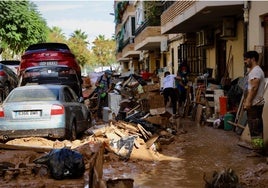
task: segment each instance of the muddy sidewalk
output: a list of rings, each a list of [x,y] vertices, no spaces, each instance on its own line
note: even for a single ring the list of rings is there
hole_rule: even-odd
[[[212,173],[215,171],[220,173],[230,168],[237,174],[241,187],[268,187],[268,168],[265,157],[251,150],[238,145],[240,136],[232,131],[226,131],[222,129],[218,129],[208,126],[199,126],[189,119],[185,118],[180,120],[180,126],[173,142],[166,145],[162,143],[160,151],[154,153],[155,157],[150,159],[145,152],[133,150],[130,161],[123,161],[113,160],[112,156],[107,155],[104,165],[104,179],[126,178],[130,178],[134,179],[134,188],[157,188],[166,186],[172,188],[188,188],[205,187],[205,179],[209,182],[212,178]]]

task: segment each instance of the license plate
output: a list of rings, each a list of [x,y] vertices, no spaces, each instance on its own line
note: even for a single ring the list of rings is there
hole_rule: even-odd
[[[58,62],[56,61],[42,61],[38,63],[40,64],[38,65],[43,66],[47,66],[54,65],[58,65]]]
[[[16,117],[19,118],[33,118],[40,117],[41,114],[40,111],[20,111],[16,112]]]

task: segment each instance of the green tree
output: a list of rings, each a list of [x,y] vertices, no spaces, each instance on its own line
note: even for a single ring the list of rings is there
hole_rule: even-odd
[[[83,40],[85,44],[88,44],[87,40],[88,36],[88,35],[84,33],[86,32],[83,32],[79,29],[80,30],[76,30],[71,34],[71,38],[75,38]]]
[[[93,42],[94,46],[92,48],[92,55],[94,56],[93,59],[96,60],[96,65],[100,66],[110,66],[115,63],[115,47],[116,45],[115,40],[111,39],[105,39],[105,36],[103,35],[99,35]]]
[[[36,5],[28,0],[21,0],[17,1],[0,1],[0,44],[3,50],[8,49],[13,50],[13,55],[18,54],[25,50],[29,45],[34,43],[47,41],[46,40],[48,29],[46,22],[41,16],[39,12],[36,9]]]
[[[88,44],[87,39],[88,36],[83,32],[80,30],[75,30],[74,33],[72,33],[70,38],[68,40],[68,46],[69,46],[71,50],[74,54],[79,64],[79,65],[83,67],[84,65],[88,63],[90,57],[89,53],[89,49],[87,47]]]
[[[48,35],[47,42],[53,42],[66,43],[67,41],[65,36],[61,28],[56,26],[53,26],[53,27],[49,29],[49,33]]]

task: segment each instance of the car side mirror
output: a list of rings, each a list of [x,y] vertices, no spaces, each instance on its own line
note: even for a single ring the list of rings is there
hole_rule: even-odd
[[[84,98],[83,97],[79,97],[78,100],[79,103],[83,103],[84,102]]]

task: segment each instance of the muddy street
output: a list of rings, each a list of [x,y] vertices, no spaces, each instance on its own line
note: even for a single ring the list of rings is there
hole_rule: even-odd
[[[118,161],[113,161],[105,162],[104,167],[104,179],[114,178],[130,178],[134,179],[134,188],[154,188],[165,187],[188,188],[205,187],[204,175],[207,180],[211,179],[213,171],[221,172],[222,171],[229,168],[233,169],[239,178],[239,181],[243,187],[267,187],[268,177],[266,158],[253,151],[238,145],[239,139],[239,135],[232,131],[226,131],[222,129],[217,129],[207,126],[197,126],[190,120],[185,119],[181,120],[182,127],[178,132],[173,143],[166,145],[162,145],[162,149],[160,153],[165,156],[160,156],[160,154],[153,160],[144,160],[133,157],[128,162]]]
[[[103,154],[103,165],[99,172],[102,174],[102,181],[107,182],[111,180],[133,181],[133,188],[158,188],[163,186],[173,188],[188,188],[205,187],[205,180],[211,183],[213,171],[220,173],[229,168],[233,170],[238,178],[241,187],[248,188],[254,187],[259,188],[267,187],[268,179],[268,170],[266,157],[247,148],[242,147],[238,145],[240,136],[232,131],[226,131],[222,129],[216,129],[210,126],[197,126],[195,122],[186,118],[179,120],[180,126],[176,134],[170,140],[160,140],[148,148],[142,139],[136,139],[139,144],[135,144],[128,160],[123,160],[115,153],[110,150],[106,147]],[[34,147],[33,151],[17,149],[2,149],[0,157],[1,169],[0,187],[13,187],[19,185],[23,187],[31,186],[38,187],[85,187],[89,186],[87,178],[90,167],[91,156],[98,150],[91,150],[92,143],[102,141],[105,146],[108,142],[106,138],[99,137],[95,134],[90,136],[85,134],[81,140],[69,141],[54,141],[36,137],[17,139],[7,142],[9,145]],[[87,169],[83,177],[76,179],[53,180],[47,169],[33,164],[33,160],[43,155],[49,151],[49,148],[61,148],[66,146],[78,151],[84,155]],[[5,170],[6,165],[13,166]],[[105,124],[108,128],[112,125]],[[37,168],[39,173],[35,173]],[[102,123],[99,127],[104,126]]]

